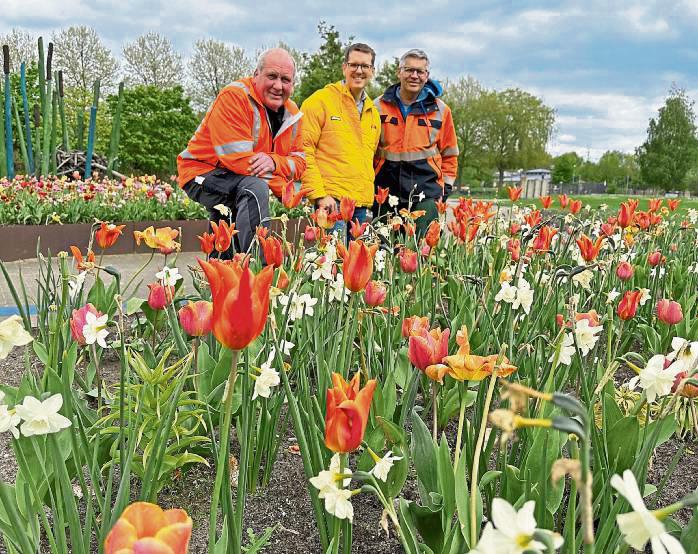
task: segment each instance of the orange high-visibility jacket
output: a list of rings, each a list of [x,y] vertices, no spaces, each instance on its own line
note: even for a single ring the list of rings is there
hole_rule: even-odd
[[[398,85],[393,85],[374,101],[379,110],[381,122],[381,138],[374,162],[376,176],[375,181],[376,186],[389,188],[391,193],[405,202],[423,192],[427,198],[440,198],[449,192],[456,178],[458,161],[458,148],[454,125],[450,108],[439,97],[442,87],[430,79],[425,86],[426,92],[411,107],[411,111],[404,118],[397,102]]]
[[[301,113],[295,103],[289,99],[284,105],[285,111],[282,125],[277,134],[273,137],[264,105],[255,90],[251,78],[245,78],[230,84],[219,93],[185,150],[177,157],[178,183],[182,186],[198,176],[206,173],[217,167],[223,166],[240,175],[248,175],[249,158],[259,152],[268,153],[273,159],[276,166],[274,172],[262,176],[269,184],[270,189],[280,198],[283,186],[290,180],[299,180],[306,166],[301,133]]]

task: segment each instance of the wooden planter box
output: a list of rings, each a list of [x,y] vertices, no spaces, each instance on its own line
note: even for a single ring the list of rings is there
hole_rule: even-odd
[[[75,245],[84,253],[88,246],[91,224],[64,224],[62,225],[8,225],[0,226],[0,259],[6,262],[37,257],[37,244],[42,255],[54,255],[61,251],[69,251],[70,246]],[[151,250],[142,243],[138,247],[133,237],[133,231],[142,231],[151,225],[156,228],[168,226],[182,231],[178,240],[182,245],[182,251],[199,251],[199,241],[197,236],[209,230],[208,220],[184,220],[182,221],[144,221],[119,223],[125,225],[123,233],[115,245],[106,251],[107,254],[147,253]],[[308,223],[304,220],[289,220],[287,227],[287,238],[294,242],[301,236]],[[272,224],[272,231],[281,235],[283,228],[279,221],[274,220]]]

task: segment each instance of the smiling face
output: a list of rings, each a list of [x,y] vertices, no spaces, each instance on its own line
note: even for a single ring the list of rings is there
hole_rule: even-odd
[[[265,106],[275,111],[280,109],[293,92],[294,86],[294,62],[290,55],[282,49],[275,49],[266,54],[262,68],[255,71],[253,78],[255,90]]]
[[[354,93],[360,93],[368,84],[373,74],[373,62],[371,53],[354,50],[349,53],[348,60],[343,63],[342,67],[345,81],[350,90]]]
[[[413,57],[407,57],[403,66],[398,69],[398,78],[400,82],[401,90],[411,95],[415,95],[419,93],[425,84],[429,75],[427,59],[421,59]]]

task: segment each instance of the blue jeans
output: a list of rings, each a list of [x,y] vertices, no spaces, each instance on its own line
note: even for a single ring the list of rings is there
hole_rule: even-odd
[[[353,239],[348,230],[348,223],[342,220],[338,220],[335,224],[329,231],[329,233],[337,232],[339,238],[343,238],[346,244]],[[366,222],[371,214],[368,207],[356,207],[351,221],[358,220],[359,224]],[[337,211],[341,202],[337,201]]]

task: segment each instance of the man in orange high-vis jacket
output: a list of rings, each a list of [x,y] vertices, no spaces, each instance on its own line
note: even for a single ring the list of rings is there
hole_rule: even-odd
[[[374,161],[376,187],[390,188],[390,194],[398,199],[398,206],[374,206],[374,211],[410,207],[412,211],[425,210],[426,214],[416,220],[418,235],[423,236],[430,222],[438,218],[435,201],[447,197],[456,179],[457,171],[458,147],[451,110],[440,98],[442,87],[438,82],[429,78],[429,58],[423,50],[413,49],[408,51],[399,59],[398,83],[391,86],[373,102],[378,107],[381,121],[381,137]]]
[[[222,204],[232,211],[238,233],[236,237],[240,251],[246,252],[250,249],[257,226],[269,224],[269,189],[280,198],[283,187],[287,182],[300,180],[306,166],[301,134],[301,113],[295,103],[289,99],[293,91],[296,70],[294,60],[285,49],[276,48],[265,51],[260,57],[253,77],[239,80],[225,87],[218,95],[186,148],[177,158],[179,184],[190,198],[206,206],[212,221],[224,219],[215,206]],[[229,251],[224,257],[230,257]]]

